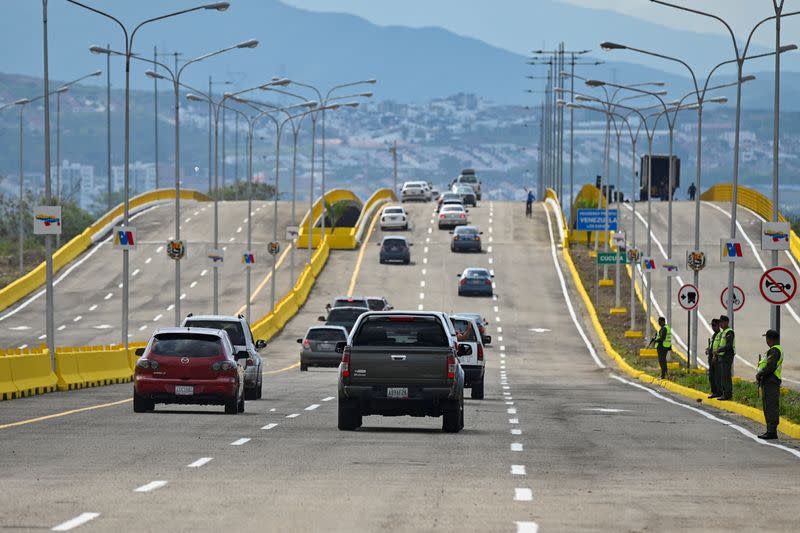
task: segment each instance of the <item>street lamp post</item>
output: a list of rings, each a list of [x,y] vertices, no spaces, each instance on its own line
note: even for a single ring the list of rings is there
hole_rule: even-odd
[[[124,146],[123,169],[124,182],[123,189],[123,225],[128,226],[130,221],[129,202],[129,175],[130,145],[130,65],[134,38],[138,30],[147,24],[195,11],[208,10],[225,11],[229,6],[229,2],[216,2],[174,12],[145,20],[135,26],[131,32],[120,20],[107,13],[74,0],[66,0],[70,3],[105,17],[115,22],[122,30],[125,40],[125,100],[124,123]],[[128,329],[129,293],[129,250],[122,250],[123,257],[122,264],[122,311],[121,344],[127,349],[129,341]]]

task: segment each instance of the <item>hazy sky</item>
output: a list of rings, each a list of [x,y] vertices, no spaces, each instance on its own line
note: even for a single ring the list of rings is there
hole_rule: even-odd
[[[374,0],[281,0],[286,3],[311,10],[353,13],[379,25],[440,26],[459,34],[475,37],[494,45],[520,53],[527,53],[532,41],[532,36],[520,19],[535,17],[537,4],[545,0],[406,0],[400,1]],[[724,33],[721,23],[706,18],[682,12],[668,7],[653,4],[648,0],[554,0],[590,8],[612,10],[670,27],[710,33]],[[675,3],[712,12],[727,20],[738,34],[749,32],[753,25],[762,19],[774,14],[771,0],[670,0]],[[756,41],[768,45],[773,35],[768,29],[756,35]],[[786,10],[800,9],[800,0],[786,0]],[[793,30],[800,27],[799,23],[792,23]]]

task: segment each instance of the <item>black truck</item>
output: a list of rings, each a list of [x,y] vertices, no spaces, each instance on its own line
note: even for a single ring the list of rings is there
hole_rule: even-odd
[[[665,155],[652,155],[652,179],[650,183],[651,188],[650,193],[652,199],[669,200],[670,196],[669,189],[669,156]],[[640,201],[646,201],[648,197],[647,185],[648,183],[648,172],[650,168],[650,157],[647,155],[641,157],[640,166]],[[680,158],[673,155],[674,175],[672,193],[673,197],[675,192],[680,186]]]

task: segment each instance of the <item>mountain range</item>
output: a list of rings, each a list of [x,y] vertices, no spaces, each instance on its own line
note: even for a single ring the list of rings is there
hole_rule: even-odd
[[[542,96],[525,94],[528,89],[540,90],[542,81],[526,79],[526,75],[542,76],[547,68],[527,65],[525,56],[439,28],[414,28],[395,26],[378,26],[354,15],[305,11],[274,0],[236,0],[227,13],[198,12],[147,25],[136,36],[133,50],[145,56],[152,55],[153,44],[170,53],[177,47],[186,59],[254,37],[261,41],[256,50],[237,50],[188,68],[183,80],[198,87],[207,87],[209,74],[232,82],[234,87],[250,87],[278,75],[315,83],[322,89],[349,80],[377,78],[376,97],[403,102],[419,102],[462,92],[473,93],[504,105],[539,101]],[[730,42],[724,36],[678,31],[608,11],[588,9],[551,0],[531,2],[499,2],[494,24],[530,25],[531,48],[552,47],[561,39],[571,48],[595,48],[591,58],[606,61],[603,65],[577,67],[583,76],[629,83],[654,79],[670,84],[672,99],[689,90],[689,82],[671,62],[653,60],[642,66],[643,57],[627,52],[598,52],[597,43],[606,38],[654,49],[667,49],[671,54],[690,58],[704,70],[717,59],[730,57]],[[65,81],[105,66],[105,58],[88,53],[89,45],[109,42],[116,50],[124,47],[119,29],[108,19],[64,2],[51,3],[49,29],[51,78]],[[36,2],[17,2],[4,14],[7,21],[0,42],[7,51],[0,60],[0,71],[41,77],[41,5]],[[98,7],[113,13],[127,24],[187,6],[183,0],[162,0],[158,2],[91,2]],[[752,68],[758,79],[745,90],[744,105],[754,110],[772,107],[771,77],[768,73],[770,65],[768,60]],[[800,73],[784,72],[784,109],[800,110],[800,99],[794,98]],[[132,69],[133,87],[150,90],[153,83],[142,74],[149,67],[141,63]],[[121,87],[123,66],[114,59],[112,85]],[[28,95],[0,94],[3,101]],[[719,82],[731,80],[730,71]]]

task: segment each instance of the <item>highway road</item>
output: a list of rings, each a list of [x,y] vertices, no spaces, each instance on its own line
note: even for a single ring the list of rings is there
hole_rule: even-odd
[[[743,242],[744,257],[737,263],[735,284],[741,287],[745,295],[744,307],[735,316],[738,355],[734,367],[736,374],[748,379],[753,379],[758,354],[763,353],[766,348],[762,335],[770,326],[769,305],[760,294],[759,281],[764,271],[771,267],[771,252],[761,252],[761,219],[750,210],[741,207],[737,210],[738,234]],[[728,265],[719,260],[720,239],[730,235],[730,205],[702,202],[701,207],[701,248],[706,252],[707,265],[700,275],[700,332],[701,359],[705,359],[704,350],[711,331],[710,320],[726,312],[722,305],[720,297],[728,282]],[[680,279],[673,280],[673,328],[683,344],[687,338],[687,313],[678,305],[677,292],[682,283],[691,283],[693,273],[684,268],[686,251],[694,248],[694,204],[689,202],[673,202],[673,257],[681,266]],[[659,259],[667,259],[668,207],[667,202],[653,202],[653,256]],[[789,347],[800,345],[800,305],[796,300],[782,310],[782,345]],[[784,362],[784,386],[800,389],[800,358],[792,356],[790,347]],[[662,312],[666,313],[666,281],[663,275],[653,274],[653,296]],[[637,240],[641,250],[645,251],[646,225],[646,203],[637,203]],[[780,253],[780,265],[790,270],[800,279],[800,269],[790,254]],[[622,226],[630,233],[633,215],[629,205],[622,208]]]
[[[120,344],[121,304],[121,255],[108,236],[56,275],[55,295],[56,345],[61,346]],[[137,229],[139,244],[130,254],[130,301],[129,338],[131,342],[146,341],[154,328],[174,325],[174,262],[166,256],[165,242],[174,236],[174,205],[159,204],[133,216],[131,225]],[[182,313],[210,313],[212,309],[212,272],[205,250],[213,244],[213,202],[183,201],[181,205],[181,237],[187,244],[187,256],[182,261]],[[219,274],[220,312],[230,314],[244,311],[246,285],[240,256],[247,249],[247,202],[220,202],[219,207],[219,245],[225,252],[225,263]],[[0,312],[0,346],[11,348],[37,346],[44,342],[44,319],[45,299],[42,291],[37,291],[15,306]],[[271,273],[272,260],[266,251],[266,243],[272,240],[273,206],[272,202],[253,202],[253,245],[257,261],[251,273],[254,292]],[[270,308],[270,284],[266,283],[258,293],[251,306],[251,318],[256,319],[267,314]],[[276,301],[290,288],[290,257],[287,253],[276,278]],[[278,213],[278,237],[285,249],[285,228],[290,222],[290,203],[280,201]],[[297,250],[294,255],[298,274],[308,257],[307,250]],[[303,206],[297,206],[297,220],[303,215]]]
[[[769,530],[796,531],[796,520],[788,510],[796,501],[800,456],[796,442],[764,443],[753,436],[762,428],[735,416],[692,405],[616,373],[591,332],[581,304],[564,281],[570,279],[554,243],[550,221],[542,204],[536,204],[532,221],[523,216],[523,205],[484,202],[469,214],[484,232],[485,254],[451,254],[448,233],[437,230],[431,204],[412,204],[412,265],[378,265],[378,229],[362,251],[334,251],[303,309],[267,347],[263,400],[248,402],[244,416],[225,416],[218,407],[157,407],[156,413],[133,415],[130,384],[24,398],[0,404],[0,479],[3,489],[0,523],[8,531],[71,526],[82,531],[201,531],[231,529],[246,531],[578,531],[753,530],[769,521]],[[296,341],[333,296],[345,294],[352,283],[356,294],[385,294],[398,309],[479,311],[489,319],[493,343],[487,352],[486,399],[466,400],[465,429],[457,434],[443,434],[440,419],[365,417],[363,428],[351,433],[336,430],[336,370],[319,368],[300,373]],[[497,299],[456,297],[456,274],[467,266],[487,266],[495,270]]]

